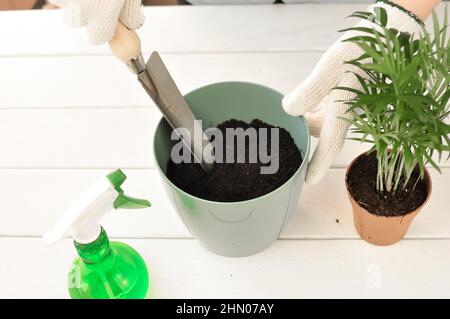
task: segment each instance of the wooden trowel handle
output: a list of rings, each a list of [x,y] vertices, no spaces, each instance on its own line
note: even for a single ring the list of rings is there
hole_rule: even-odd
[[[135,31],[127,28],[123,23],[119,21],[116,31],[115,35],[109,43],[109,45],[114,56],[126,63],[133,59],[137,59],[141,52],[141,42],[139,37]]]

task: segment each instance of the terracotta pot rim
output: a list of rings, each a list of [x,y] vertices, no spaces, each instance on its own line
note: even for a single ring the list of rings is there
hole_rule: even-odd
[[[351,163],[347,167],[345,178],[345,186],[348,194],[352,201],[359,207],[366,211],[370,214],[376,217],[381,218],[404,218],[404,217],[414,213],[414,212],[419,211],[427,204],[431,196],[432,192],[432,181],[431,176],[428,169],[425,166],[425,174],[427,182],[428,188],[428,193],[426,198],[424,202],[418,207],[412,211],[402,215],[398,216],[383,216],[374,214],[370,212],[364,207],[359,204],[355,199],[350,191],[348,184],[348,176],[351,169],[356,161],[360,158],[367,155],[369,151],[362,153],[353,159]]]

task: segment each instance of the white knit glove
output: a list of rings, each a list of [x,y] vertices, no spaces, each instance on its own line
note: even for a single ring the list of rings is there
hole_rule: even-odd
[[[348,116],[347,105],[342,101],[347,101],[353,98],[354,94],[347,91],[332,89],[338,86],[360,88],[359,82],[351,72],[355,72],[364,77],[361,71],[344,62],[360,57],[363,51],[355,44],[341,41],[361,34],[350,31],[344,34],[321,58],[314,70],[303,83],[298,86],[295,91],[283,98],[283,106],[286,112],[292,115],[304,115],[313,136],[319,138],[319,143],[310,161],[306,181],[315,184],[323,177],[342,148],[345,140],[349,123],[341,118]],[[381,7],[385,9],[388,16],[388,28],[394,28],[400,31],[416,34],[420,28],[420,24],[411,16],[396,6],[384,2],[380,2],[369,7],[368,11],[372,13],[375,7]],[[372,23],[367,20],[363,20],[357,24],[362,27],[373,27]]]
[[[86,26],[88,42],[94,44],[102,44],[108,42],[113,38],[119,19],[130,29],[137,29],[143,25],[145,18],[141,9],[142,5],[141,0],[49,0],[54,4],[65,9],[66,22],[70,25],[76,27],[81,27]]]

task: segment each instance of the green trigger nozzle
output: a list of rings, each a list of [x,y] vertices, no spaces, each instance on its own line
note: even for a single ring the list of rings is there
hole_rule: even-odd
[[[119,194],[119,195],[114,202],[114,209],[138,209],[150,207],[151,203],[147,200],[134,198],[125,195],[123,190],[121,186],[127,178],[125,174],[119,169],[113,172],[108,175],[108,179]]]

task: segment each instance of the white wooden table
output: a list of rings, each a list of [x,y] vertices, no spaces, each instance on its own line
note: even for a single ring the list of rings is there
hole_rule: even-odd
[[[298,206],[298,212],[279,240],[266,252],[248,258],[234,259],[217,256],[204,250],[185,228],[166,198],[152,160],[152,136],[160,114],[126,68],[111,56],[106,46],[94,47],[85,44],[81,32],[64,26],[60,12],[0,12],[0,298],[67,298],[66,273],[75,254],[70,238],[49,249],[41,241],[40,236],[52,226],[63,211],[91,181],[115,168],[123,168],[129,177],[127,186],[130,194],[151,199],[154,206],[146,211],[111,213],[103,223],[111,237],[120,238],[140,251],[148,262],[154,298],[272,297],[277,298],[343,297],[450,297],[450,168],[443,168],[443,176],[433,171],[434,192],[430,203],[413,224],[405,240],[396,245],[383,248],[372,246],[359,239],[354,229],[350,207],[343,187],[345,167],[353,157],[365,150],[367,146],[349,142],[319,186],[306,185]],[[343,18],[357,9],[364,9],[365,5],[302,5],[276,6],[184,7],[146,8],[147,22],[141,33],[145,54],[159,50],[183,93],[215,81],[240,80],[261,83],[287,93],[308,75],[324,50],[338,38],[337,30],[348,24]]]

